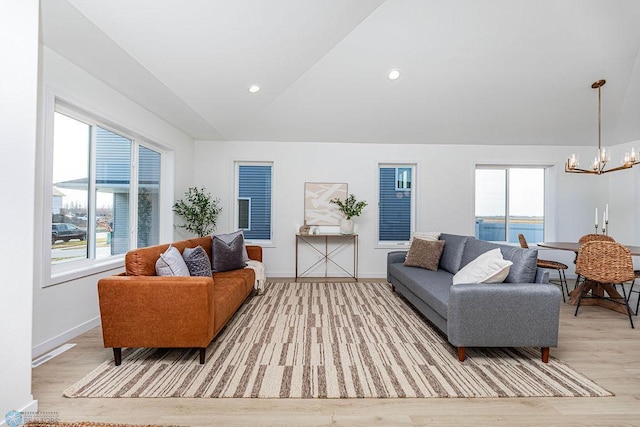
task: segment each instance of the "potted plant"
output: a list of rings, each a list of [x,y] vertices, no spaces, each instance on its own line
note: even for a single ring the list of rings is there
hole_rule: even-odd
[[[205,236],[215,231],[217,218],[222,209],[219,198],[213,199],[210,193],[203,187],[200,189],[196,187],[190,187],[185,193],[185,200],[181,199],[175,202],[173,206],[173,212],[184,219],[185,223],[175,226],[178,228],[183,228],[201,237]]]
[[[367,206],[367,202],[363,201],[357,201],[354,194],[350,194],[344,201],[337,198],[330,200],[330,203],[336,204],[340,212],[344,214],[345,218],[341,221],[340,228],[342,234],[352,234],[354,224],[352,218],[361,215],[363,208]]]

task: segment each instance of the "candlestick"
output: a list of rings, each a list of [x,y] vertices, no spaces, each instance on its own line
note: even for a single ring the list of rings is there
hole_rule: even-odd
[[[609,215],[609,207],[607,202],[605,210],[605,221],[608,221]]]
[[[595,211],[595,227],[597,230],[598,226],[598,209],[596,206]]]
[[[608,225],[608,221],[609,220],[605,221],[606,231],[605,235],[608,235],[608,231],[609,229]],[[603,227],[603,233],[605,229]]]

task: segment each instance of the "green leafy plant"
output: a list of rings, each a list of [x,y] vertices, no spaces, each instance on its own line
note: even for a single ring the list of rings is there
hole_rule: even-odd
[[[184,219],[185,223],[180,225],[176,225],[177,228],[183,228],[201,237],[208,235],[215,230],[217,218],[222,210],[221,203],[219,198],[212,198],[211,194],[203,187],[199,189],[198,187],[190,187],[185,193],[185,200],[181,199],[175,202],[173,206],[173,212]]]
[[[363,201],[357,201],[354,194],[350,194],[344,201],[340,199],[336,198],[330,200],[330,203],[336,204],[338,206],[338,210],[344,214],[347,220],[357,216],[361,215],[363,209],[367,206],[367,202]]]

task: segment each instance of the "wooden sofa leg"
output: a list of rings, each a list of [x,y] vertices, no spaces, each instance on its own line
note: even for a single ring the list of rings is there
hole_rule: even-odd
[[[543,347],[541,348],[542,354],[542,359],[543,363],[548,363],[549,357],[549,351],[550,351],[549,347]]]
[[[459,347],[457,348],[458,358],[460,362],[462,362],[464,361],[466,357],[465,356],[465,347]]]
[[[117,366],[121,365],[122,355],[121,348],[113,348],[113,350],[115,366]]]
[[[206,348],[200,348],[199,351],[199,363],[204,365],[205,361]]]

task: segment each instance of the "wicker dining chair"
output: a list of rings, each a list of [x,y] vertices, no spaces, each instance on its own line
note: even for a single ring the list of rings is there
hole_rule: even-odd
[[[539,259],[538,257],[537,262],[537,267],[545,269],[558,270],[559,280],[549,280],[549,282],[554,284],[559,285],[562,292],[563,302],[566,302],[565,295],[569,295],[565,272],[569,267],[565,264],[560,262],[549,260]],[[529,248],[528,244],[524,235],[519,233],[518,237],[521,247],[527,249]]]
[[[610,236],[602,234],[586,234],[581,237],[578,242],[581,245],[588,242],[593,241],[602,241],[615,242],[615,239],[614,239]]]
[[[583,298],[601,298],[625,306],[632,329],[634,327],[630,307],[623,287],[623,294],[620,298],[608,296],[594,294],[593,287],[603,285],[612,285],[615,291],[615,285],[634,281],[635,277],[632,258],[629,249],[619,243],[601,240],[584,243],[580,248],[576,263],[576,272],[585,278],[585,285],[578,298],[575,313],[576,317]],[[591,290],[591,296],[587,295]]]
[[[634,283],[636,282],[632,282],[631,287],[627,296],[627,301],[628,303],[630,299],[633,292],[638,294],[638,299],[636,302],[636,308],[635,313],[636,317],[638,315],[638,311],[640,308],[640,290],[634,290]],[[634,273],[635,279],[640,279],[640,270],[634,270]]]
[[[582,236],[578,241],[579,245],[582,245],[588,242],[593,241],[602,241],[615,242],[615,239],[607,235],[601,234],[595,234],[587,234]],[[583,279],[578,273],[575,280],[574,289],[577,288],[580,283]],[[574,263],[576,262],[574,259]]]

